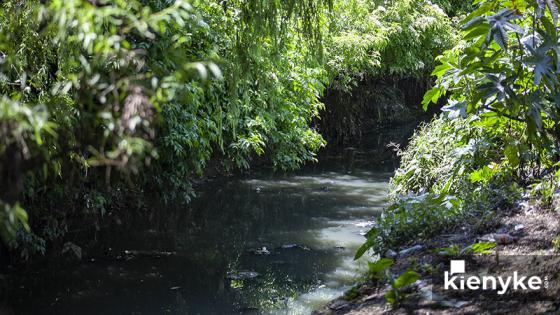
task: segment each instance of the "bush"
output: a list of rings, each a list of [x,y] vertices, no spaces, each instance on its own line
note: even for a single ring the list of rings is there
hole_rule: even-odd
[[[465,119],[449,119],[443,115],[423,125],[415,132],[406,150],[400,151],[401,165],[391,180],[391,203],[383,212],[376,225],[365,235],[368,239],[358,252],[357,257],[361,256],[367,249],[371,248],[380,253],[387,248],[425,239],[476,218],[491,215],[496,210],[512,204],[520,192],[515,180],[515,175],[508,163],[499,159],[502,153],[503,137],[486,133],[482,128]]]
[[[361,0],[345,2],[336,2],[334,9],[333,35],[329,37],[326,43],[327,59],[327,69],[335,79],[332,84],[335,89],[348,90],[364,77],[391,76],[398,76],[420,78],[425,78],[433,68],[436,56],[456,43],[456,33],[449,17],[438,5],[426,0],[421,1],[401,0],[386,4],[379,4]]]
[[[261,156],[278,169],[296,168],[306,162],[315,160],[316,153],[324,144],[322,137],[310,124],[323,106],[319,99],[327,80],[326,72],[317,60],[321,51],[319,31],[328,1],[288,1],[274,2],[250,1],[165,1],[161,0],[101,1],[11,1],[0,1],[0,239],[25,257],[44,252],[44,248],[62,240],[72,224],[91,227],[91,231],[100,230],[106,212],[133,211],[143,208],[144,191],[151,191],[167,200],[188,201],[193,194],[191,180],[204,174],[210,160],[215,159],[220,169],[247,168],[255,156]],[[123,208],[122,201],[141,200]]]

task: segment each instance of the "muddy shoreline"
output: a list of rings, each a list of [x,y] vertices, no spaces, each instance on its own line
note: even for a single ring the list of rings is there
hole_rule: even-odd
[[[369,280],[357,285],[344,296],[332,301],[314,313],[318,315],[349,314],[526,314],[560,314],[560,301],[558,297],[560,278],[560,266],[557,262],[560,255],[555,239],[560,233],[560,214],[553,209],[542,207],[534,200],[520,200],[515,207],[497,212],[491,221],[480,218],[458,228],[450,233],[444,233],[426,242],[410,244],[393,250],[385,255],[416,247],[421,249],[405,257],[398,255],[394,258],[394,263],[389,272],[396,275],[412,268],[420,273],[420,279],[403,290],[403,301],[397,305],[393,306],[386,302],[385,295],[392,288],[387,284]],[[550,298],[534,299],[512,297],[499,300],[478,294],[465,298],[464,294],[459,298],[448,292],[444,292],[431,283],[433,273],[439,273],[448,267],[446,259],[465,259],[474,272],[484,273],[486,270],[494,268],[498,261],[503,265],[508,257],[539,257],[551,263],[538,264],[532,263],[523,263],[516,267],[521,272],[531,272],[540,269],[550,276],[550,287],[546,293]],[[456,254],[442,253],[442,248],[449,248],[453,246],[460,249],[484,240],[488,235],[501,236],[496,238],[497,246],[485,254]]]

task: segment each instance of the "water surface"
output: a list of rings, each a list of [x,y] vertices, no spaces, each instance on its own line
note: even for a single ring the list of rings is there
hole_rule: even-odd
[[[306,314],[341,294],[360,279],[366,260],[353,261],[354,252],[364,241],[363,234],[385,204],[387,196],[387,183],[395,164],[394,155],[385,145],[390,141],[403,141],[403,132],[397,133],[374,134],[361,144],[336,153],[324,154],[320,163],[291,174],[277,174],[262,172],[246,176],[214,181],[200,188],[198,196],[187,209],[158,208],[146,220],[100,235],[97,241],[110,249],[103,255],[93,255],[81,262],[63,266],[53,271],[39,273],[21,282],[12,302],[17,314],[240,314]]]

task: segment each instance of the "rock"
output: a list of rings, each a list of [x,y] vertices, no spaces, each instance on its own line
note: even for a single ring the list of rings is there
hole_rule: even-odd
[[[489,242],[494,242],[501,245],[505,245],[513,243],[516,239],[516,238],[508,234],[502,233],[490,233],[492,234],[487,234],[479,238],[479,240]]]
[[[520,237],[524,234],[525,228],[526,227],[522,224],[518,224],[514,226],[513,230],[510,231],[510,235],[514,237]]]
[[[124,256],[131,258],[136,257],[157,257],[168,256],[172,256],[176,255],[176,252],[159,251],[153,250],[125,250],[124,252]]]
[[[407,256],[421,251],[422,249],[423,251],[423,246],[419,245],[415,245],[415,246],[405,249],[402,250],[398,252],[398,255],[402,257],[406,257]]]
[[[527,211],[529,208],[529,202],[525,200],[524,201],[518,202],[517,203],[517,207],[522,210]]]
[[[509,229],[506,227],[500,227],[502,228],[498,228],[496,231],[497,234],[504,234],[508,233]]]
[[[439,304],[443,305],[442,306],[454,308],[460,308],[470,303],[466,301],[455,300],[457,299],[452,299],[450,300],[443,300],[439,301]]]
[[[296,244],[285,244],[280,247],[283,249],[289,249],[296,248],[299,246]]]
[[[445,297],[434,292],[431,285],[419,286],[420,295],[426,300],[432,301],[442,306],[453,308],[460,308],[470,303],[466,301],[462,301],[454,299],[448,299]]]
[[[341,299],[337,299],[328,305],[329,308],[333,310],[340,310],[345,308],[349,306],[349,302],[346,301]]]
[[[263,248],[251,249],[248,251],[256,255],[269,255],[270,253],[270,251],[265,247],[261,247]]]
[[[363,228],[367,227],[372,226],[376,223],[373,221],[367,221],[363,222],[360,222],[355,224],[355,226],[362,228]]]
[[[421,290],[425,288],[431,289],[431,283],[429,281],[422,279],[418,279],[414,284],[417,288],[417,289]]]
[[[525,201],[520,202],[517,204],[518,208],[519,208],[523,211],[528,215],[534,215],[536,211],[537,210],[535,206],[530,204],[529,201],[525,200]]]
[[[238,272],[228,272],[227,276],[225,277],[228,279],[235,280],[252,279],[258,277],[259,275],[257,272],[253,271],[240,271]]]
[[[303,250],[308,251],[311,249],[307,247],[302,245],[296,244],[285,244],[281,246],[281,249],[294,249],[298,248]]]
[[[458,233],[454,234],[445,234],[441,236],[446,239],[444,240],[448,243],[454,243],[459,242],[465,239],[466,238],[466,234],[464,233]],[[462,227],[463,231],[465,227]]]
[[[385,257],[393,258],[397,256],[397,252],[393,251],[395,250],[389,249],[388,249],[385,254]]]

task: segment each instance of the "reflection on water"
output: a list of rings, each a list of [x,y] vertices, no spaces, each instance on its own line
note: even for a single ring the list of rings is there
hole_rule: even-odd
[[[320,163],[293,174],[283,175],[262,174],[216,182],[206,185],[188,209],[160,209],[148,220],[141,221],[126,229],[121,226],[98,240],[101,245],[112,249],[85,262],[23,281],[15,295],[14,302],[17,313],[92,314],[309,314],[313,309],[338,296],[357,280],[366,262],[351,260],[357,248],[363,241],[363,235],[386,201],[387,184],[394,162],[384,146],[390,138],[376,136],[373,140],[381,143],[348,149],[340,156],[326,156]],[[390,158],[379,158],[383,153]]]
[[[259,235],[245,246],[252,247],[265,247],[277,249],[266,255],[243,255],[238,263],[230,266],[235,269],[245,269],[257,271],[263,275],[262,279],[257,278],[246,281],[251,288],[239,290],[241,302],[266,313],[293,314],[308,314],[313,309],[329,300],[338,296],[356,281],[363,264],[354,262],[352,258],[355,251],[363,241],[361,234],[366,230],[372,217],[382,206],[385,201],[387,174],[363,174],[358,172],[352,175],[334,172],[324,172],[316,175],[292,176],[278,180],[253,179],[241,181],[241,184],[259,192],[256,201],[266,213],[273,213],[276,217],[270,224],[275,226],[265,227]],[[304,248],[283,249],[282,244],[301,244]]]

